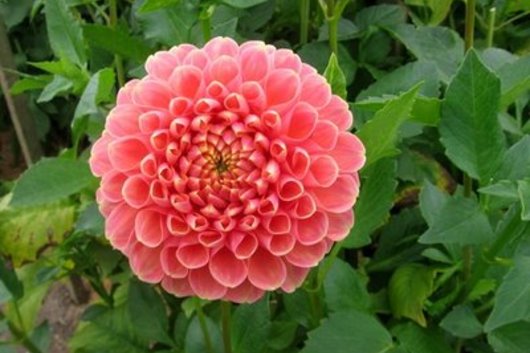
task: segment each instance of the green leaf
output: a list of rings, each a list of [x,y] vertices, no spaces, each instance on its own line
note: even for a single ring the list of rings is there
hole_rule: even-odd
[[[420,83],[398,97],[390,101],[380,110],[376,113],[374,117],[365,124],[358,133],[359,138],[362,140],[366,148],[367,166],[382,158],[395,155],[400,151],[395,146],[397,141],[399,128],[404,121],[408,119],[421,84]]]
[[[433,328],[425,329],[427,328],[422,328],[413,323],[407,323],[395,327],[392,331],[397,338],[403,348],[405,348],[408,353],[454,353],[453,349],[445,342],[443,335],[439,330]]]
[[[464,45],[463,41],[456,32],[446,27],[415,27],[409,24],[403,24],[396,26],[386,27],[389,32],[404,44],[411,53],[419,60],[431,61],[435,63],[443,81],[447,81],[455,72],[464,52]]]
[[[388,290],[389,301],[393,315],[397,318],[406,317],[412,319],[422,326],[426,327],[426,320],[423,311],[424,304],[428,297],[432,294],[435,271],[428,267],[418,264],[406,264],[398,268],[393,274],[390,280]]]
[[[255,304],[243,304],[238,306],[234,312],[231,329],[232,345],[233,351],[237,353],[258,353],[263,352],[266,347],[271,325],[270,323],[269,304],[268,296],[266,296]]]
[[[371,97],[380,97],[386,95],[396,95],[408,90],[411,87],[421,82],[425,83],[421,87],[419,93],[425,96],[432,97],[438,97],[440,84],[438,75],[436,71],[436,67],[432,62],[424,61],[416,61],[402,66],[380,78],[364,90],[360,92],[356,99],[358,101]]]
[[[47,0],[45,4],[45,10],[47,29],[50,44],[53,51],[58,58],[65,58],[81,67],[85,66],[86,62],[86,57],[81,27],[78,21],[71,14],[64,0]]]
[[[518,59],[517,61],[505,65],[498,71],[498,75],[501,81],[501,98],[500,103],[502,107],[505,107],[516,101],[524,92],[530,90],[530,55],[528,55]]]
[[[522,207],[521,213],[521,217],[523,221],[530,221],[530,178],[525,178],[527,179],[517,181],[518,189],[518,193],[519,197]]]
[[[430,10],[430,15],[428,20],[426,24],[435,26],[441,23],[445,19],[448,14],[452,4],[453,0],[407,0],[404,2],[408,5],[419,6],[427,6]]]
[[[360,29],[367,30],[371,26],[381,27],[397,25],[405,23],[407,15],[403,7],[398,5],[383,4],[380,5],[364,7],[357,13],[354,21]]]
[[[528,177],[530,177],[530,154],[527,152],[530,151],[530,135],[526,135],[509,148],[505,155],[499,168],[494,175],[494,179],[498,180],[502,180],[504,179],[514,181]]]
[[[396,161],[390,158],[384,158],[367,168],[365,168],[361,171],[362,183],[362,187],[355,207],[356,221],[349,235],[344,241],[343,245],[348,248],[357,248],[369,244],[371,241],[370,234],[384,223],[393,204],[394,198],[394,192],[397,185],[396,177]]]
[[[421,191],[419,198],[420,204],[420,208],[422,215],[430,226],[432,226],[437,218],[439,217],[444,206],[449,199],[449,195],[443,192],[438,188],[431,184],[430,182],[426,181],[424,186]]]
[[[157,291],[150,285],[133,280],[129,283],[128,302],[128,308],[130,317],[134,317],[134,330],[138,336],[147,341],[157,341],[172,345],[172,340],[168,333],[169,327],[165,305]]]
[[[205,337],[203,332],[197,315],[195,315],[189,325],[186,333],[184,353],[202,353],[209,352],[205,342]],[[223,345],[222,340],[221,333],[218,327],[213,320],[206,316],[205,318],[206,326],[208,330],[213,349],[213,353],[222,353],[223,349],[222,350]]]
[[[25,261],[31,261],[35,260],[39,251],[50,243],[60,243],[63,239],[65,234],[72,229],[75,209],[73,206],[65,205],[56,205],[52,204],[39,207],[10,209],[12,208],[0,208],[0,252],[5,256],[10,256],[15,266],[19,266]]]
[[[485,187],[478,189],[479,192],[483,194],[495,196],[510,199],[511,201],[515,201],[519,199],[517,187],[518,188],[516,181],[506,180],[501,180],[495,184],[491,184]]]
[[[332,53],[329,59],[328,64],[324,72],[324,76],[331,87],[333,93],[346,100],[347,93],[346,86],[346,81],[345,76],[339,65],[336,55]]]
[[[146,0],[140,7],[137,11],[139,13],[145,13],[161,9],[163,8],[172,6],[179,3],[182,0]]]
[[[440,205],[436,215],[431,218],[431,223],[429,229],[419,238],[419,242],[423,244],[434,244],[438,243],[447,244],[458,244],[462,245],[471,244],[479,244],[484,243],[492,239],[494,235],[487,217],[483,212],[475,199],[461,196],[455,196],[450,198],[442,205]]]
[[[352,21],[342,18],[340,18],[338,22],[337,37],[338,41],[341,41],[353,39],[359,37],[360,33],[359,29]],[[318,41],[325,41],[329,40],[329,26],[325,22],[319,29]]]
[[[222,0],[220,1],[230,6],[238,8],[247,8],[252,7],[265,2],[269,0]]]
[[[104,102],[110,101],[112,96],[111,93],[114,86],[115,77],[113,69],[106,68],[99,71],[91,77],[80,99],[75,111],[71,125],[74,142],[76,141],[81,137],[83,124],[83,118],[89,115],[98,113],[98,105]]]
[[[447,156],[461,169],[474,178],[479,180],[483,183],[487,182],[498,169],[504,157],[505,149],[504,135],[497,117],[497,113],[500,90],[499,79],[486,67],[482,63],[474,50],[470,50],[457,73],[448,86],[445,97],[442,103],[440,127],[441,140],[446,149]]]
[[[329,62],[329,59],[332,53],[327,43],[323,42],[311,42],[301,47],[297,54],[301,56],[303,61],[311,65],[317,69],[319,73],[323,74]],[[341,64],[341,68],[345,76],[347,85],[352,83],[356,75],[357,65],[345,47],[339,43],[338,60]]]
[[[151,52],[151,49],[141,40],[135,37],[130,36],[123,28],[109,28],[111,27],[96,24],[91,24],[83,26],[83,32],[84,36],[91,46],[103,49],[113,54],[119,55],[125,58],[130,58],[138,62],[143,62]]]
[[[55,75],[52,81],[46,85],[37,100],[38,103],[42,103],[47,102],[51,100],[58,95],[68,92],[73,86],[73,83],[68,78],[59,75]]]
[[[53,78],[53,76],[47,75],[35,75],[37,76],[25,77],[18,80],[11,86],[10,90],[13,95],[17,95],[31,90],[41,90],[49,84]]]
[[[409,121],[431,126],[437,126],[440,119],[440,114],[441,100],[437,98],[423,97],[425,96],[418,96],[413,106]],[[354,103],[354,108],[370,111],[378,111],[390,100],[397,97],[394,95],[384,95],[381,97],[371,97]]]
[[[337,258],[331,268],[324,281],[325,299],[326,304],[329,310],[336,312],[344,310],[353,309],[364,312],[368,312],[371,304],[371,299],[366,288],[366,283],[362,279],[358,272],[353,269],[349,264]]]
[[[474,338],[482,333],[482,325],[475,315],[472,309],[466,305],[457,305],[443,319],[440,323],[440,327],[441,327],[448,332],[457,337],[468,339]]]
[[[135,316],[131,317],[125,304],[112,309],[98,305],[96,308],[92,307],[92,314],[88,323],[80,325],[74,335],[70,340],[69,345],[73,353],[99,353],[103,352],[124,353],[146,353],[149,351],[147,342],[138,337],[132,323],[136,323]]]
[[[528,334],[530,331],[530,322],[526,321],[518,321],[501,327],[493,331],[488,334],[488,340],[496,353],[527,353],[530,345],[530,335]]]
[[[530,280],[530,256],[518,256],[515,260],[515,266],[507,273],[495,295],[494,307],[490,315],[485,324],[484,328],[486,332],[490,332],[502,326],[521,320],[530,320]]]
[[[7,267],[6,263],[4,259],[0,257],[0,281],[7,290],[12,298],[12,299],[17,300],[23,297],[24,293],[24,288],[22,282],[18,278],[14,270]]]
[[[269,335],[267,339],[267,345],[271,348],[275,350],[281,350],[287,348],[292,343],[295,338],[298,327],[298,323],[291,321],[276,321],[271,324]]]
[[[353,310],[349,310],[331,314],[318,328],[308,333],[308,338],[304,348],[300,353],[328,353],[332,347],[333,353],[382,353],[387,351],[393,346],[392,337],[376,318],[365,313]]]
[[[147,13],[135,13],[143,29],[144,38],[148,40],[154,40],[159,43],[169,46],[173,46],[182,43],[189,42],[191,27],[195,24],[198,17],[198,9],[194,6],[190,6],[189,1],[184,1],[178,4]]]
[[[312,319],[311,314],[311,306],[309,296],[307,291],[299,290],[292,293],[284,294],[283,297],[283,303],[285,307],[287,313],[293,321],[294,321],[305,327],[309,327]]]
[[[56,201],[63,199],[81,190],[92,182],[94,179],[89,169],[87,162],[83,161],[70,160],[57,158],[46,158],[41,160],[26,171],[24,173],[17,182],[13,190],[13,196],[9,205],[15,207],[39,205]]]

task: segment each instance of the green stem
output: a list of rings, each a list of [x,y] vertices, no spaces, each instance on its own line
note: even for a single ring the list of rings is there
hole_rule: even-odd
[[[211,29],[211,16],[207,15],[203,17],[205,18],[201,18],[200,21],[203,34],[203,38],[205,42],[209,41],[210,40],[212,36]]]
[[[467,0],[466,4],[465,25],[465,50],[466,52],[473,47],[474,36],[475,14],[475,0]]]
[[[310,280],[311,284],[308,289],[306,289],[309,296],[310,303],[312,315],[312,323],[313,327],[318,327],[321,320],[323,316],[323,310],[322,305],[319,294],[320,294],[320,288],[318,282],[319,280],[318,271],[314,271],[311,275]]]
[[[310,0],[299,0],[300,10],[300,44],[303,45],[307,43],[308,41],[309,22],[310,10]]]
[[[530,15],[530,10],[525,12],[524,12],[511,18],[507,21],[498,26],[497,27],[496,29],[498,30],[524,17],[528,15]]]
[[[468,281],[466,282],[462,292],[457,300],[459,302],[464,302],[468,299],[469,295],[475,287],[479,281],[483,278],[490,266],[498,255],[510,241],[516,238],[523,232],[527,226],[527,222],[521,222],[519,209],[518,208],[507,211],[511,213],[506,225],[490,247],[484,251],[483,257],[477,259],[477,264],[475,267],[474,271]]]
[[[195,298],[195,303],[197,315],[201,329],[203,332],[204,337],[205,341],[206,349],[208,353],[214,353],[214,351],[211,339],[207,325],[206,318],[204,313],[202,309],[201,303],[199,298]]]
[[[226,353],[232,353],[231,336],[231,303],[226,301],[221,301],[222,328],[224,351]]]
[[[488,22],[487,33],[487,37],[486,41],[487,43],[487,47],[491,47],[493,46],[493,42],[495,29],[496,9],[495,7],[491,7],[489,11]]]
[[[121,56],[116,54],[114,57],[115,64],[117,77],[119,86],[121,87],[125,85],[125,76],[123,62]],[[109,0],[109,10],[110,14],[109,23],[109,27],[114,29],[116,27],[118,18],[117,11],[117,0]]]
[[[27,334],[22,330],[16,327],[11,321],[7,320],[7,325],[9,330],[15,339],[21,343],[30,353],[43,353],[27,336]],[[0,320],[4,320],[6,318],[4,313],[0,309]],[[16,303],[13,302],[15,307],[18,307]]]
[[[338,56],[338,18],[332,17],[334,18],[328,19],[328,21],[329,41],[329,45],[333,53]]]

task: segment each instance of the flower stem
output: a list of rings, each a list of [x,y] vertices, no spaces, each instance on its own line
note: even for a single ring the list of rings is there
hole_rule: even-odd
[[[300,10],[300,44],[303,45],[307,43],[308,41],[309,22],[310,10],[310,0],[299,0]]]
[[[332,52],[336,55],[338,55],[338,33],[337,35],[338,29],[338,18],[332,18],[328,20],[329,41],[329,45],[330,47]]]
[[[196,311],[200,326],[204,336],[206,349],[208,353],[214,353],[214,351],[211,339],[207,325],[206,318],[204,313],[202,309],[201,302],[199,298],[195,298],[195,301]]]
[[[114,58],[118,83],[120,87],[124,86],[125,82],[125,77],[123,63],[122,59],[120,55],[116,54]],[[109,25],[110,28],[115,28],[117,24],[117,0],[109,0],[109,10],[110,14]]]
[[[476,285],[484,276],[490,265],[507,244],[524,232],[527,226],[527,222],[521,222],[519,207],[508,211],[510,213],[509,218],[504,228],[489,248],[485,250],[483,256],[477,259],[477,264],[475,267],[474,271],[469,279],[465,284],[464,288],[456,302],[465,302]]]
[[[14,338],[19,342],[31,353],[43,353],[28,337],[26,333],[22,328],[20,329],[15,326],[11,321],[7,320],[7,325],[9,330]],[[17,312],[17,316],[19,316],[19,312],[18,305],[14,300],[13,304]],[[0,320],[4,320],[6,318],[4,313],[0,309]]]
[[[231,303],[226,301],[221,301],[222,328],[222,331],[224,350],[225,353],[232,353],[231,338]]]
[[[209,41],[210,40],[212,35],[211,32],[211,24],[210,17],[208,16],[205,17],[200,20],[203,34],[203,38],[205,42]]]
[[[466,4],[465,23],[465,50],[466,52],[473,47],[474,37],[475,13],[475,0],[467,0]]]
[[[496,9],[495,7],[491,7],[489,11],[488,23],[487,38],[487,47],[492,47],[493,45],[494,33],[495,29]]]

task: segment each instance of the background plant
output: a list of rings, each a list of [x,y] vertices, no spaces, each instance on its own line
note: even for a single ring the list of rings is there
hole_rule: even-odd
[[[18,344],[33,352],[47,352],[51,332],[45,323],[35,326],[40,304],[53,281],[82,279],[97,294],[70,342],[71,352],[292,352],[317,353],[329,351],[375,353],[528,352],[530,321],[530,236],[530,147],[528,109],[530,82],[530,3],[517,0],[454,0],[359,1],[333,0],[225,0],[221,1],[169,0],[120,1],[116,0],[9,0],[0,3],[20,77],[10,93],[27,95],[29,109],[47,157],[29,168],[15,183],[2,182],[0,208],[0,304],[0,330],[10,333],[0,345],[0,352],[11,352]],[[290,47],[327,77],[336,93],[348,98],[356,118],[355,129],[367,147],[367,165],[362,172],[362,189],[356,209],[356,224],[348,238],[334,247],[327,259],[314,271],[303,288],[292,294],[273,293],[256,304],[232,307],[230,321],[221,324],[222,305],[192,298],[177,299],[132,278],[127,262],[104,241],[102,221],[94,201],[95,182],[86,165],[90,143],[99,135],[117,88],[126,80],[143,75],[142,62],[154,51],[188,41],[198,45],[219,34],[239,40],[260,39],[280,47]],[[11,129],[6,107],[0,107],[0,127]]]

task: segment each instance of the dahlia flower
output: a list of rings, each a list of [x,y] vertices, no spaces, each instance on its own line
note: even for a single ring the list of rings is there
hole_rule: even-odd
[[[358,138],[348,131],[352,125],[352,116],[345,101],[333,94],[326,80],[290,50],[276,48],[258,41],[247,42],[239,46],[233,39],[217,37],[200,48],[186,44],[150,55],[145,65],[147,76],[129,82],[118,92],[116,105],[109,113],[102,136],[93,145],[90,160],[91,171],[102,180],[96,196],[101,212],[106,219],[106,235],[112,245],[128,257],[133,272],[144,282],[160,283],[165,290],[177,296],[195,295],[207,299],[222,299],[235,302],[254,302],[265,292],[279,289],[291,292],[301,285],[309,270],[320,262],[333,244],[347,235],[354,222],[352,209],[359,191],[358,171],[366,161],[364,147]]]

